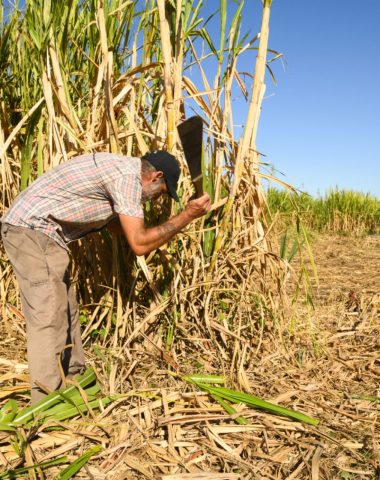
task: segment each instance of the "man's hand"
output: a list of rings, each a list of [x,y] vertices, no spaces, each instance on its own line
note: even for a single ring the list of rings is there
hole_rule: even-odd
[[[146,228],[143,219],[128,216],[120,214],[119,216],[121,225],[125,236],[133,252],[137,255],[143,255],[150,252],[166,243],[178,233],[186,226],[194,220],[208,213],[211,208],[210,196],[206,193],[199,198],[189,201],[183,211],[179,214],[171,218],[161,225],[150,228]]]
[[[190,200],[187,204],[185,208],[185,212],[193,219],[201,217],[209,212],[211,208],[211,200],[208,194],[204,193],[201,197]]]

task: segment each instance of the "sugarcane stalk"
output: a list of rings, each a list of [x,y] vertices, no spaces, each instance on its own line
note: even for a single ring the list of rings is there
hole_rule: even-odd
[[[241,180],[243,171],[243,167],[250,154],[250,146],[255,140],[263,95],[266,61],[268,45],[270,12],[271,0],[264,0],[263,7],[259,47],[255,65],[254,83],[248,113],[243,134],[240,140],[235,164],[233,184],[229,196],[229,198],[224,208],[223,217],[215,244],[214,252],[211,259],[208,276],[209,281],[215,268],[218,255],[221,248],[226,240],[228,228],[231,221],[230,215]]]
[[[172,63],[172,56],[169,26],[165,12],[165,0],[157,0],[157,4],[159,15],[159,19],[164,70],[163,74],[164,83],[164,87],[166,103],[165,103],[167,123],[167,147],[168,151],[172,152],[174,148],[175,136],[175,121],[174,114],[173,93],[172,70],[173,70]]]
[[[113,79],[112,81],[113,65],[113,56],[112,51],[110,51],[108,47],[106,25],[103,4],[103,0],[99,0],[98,7],[98,23],[100,35],[100,41],[104,65],[105,63],[104,77],[105,99],[105,108],[108,121],[107,125],[108,129],[110,150],[113,153],[118,153],[120,149],[118,141],[118,130],[112,100],[112,87]]]

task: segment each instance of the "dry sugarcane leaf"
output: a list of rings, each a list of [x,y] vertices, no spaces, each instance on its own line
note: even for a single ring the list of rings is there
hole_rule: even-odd
[[[182,474],[164,475],[159,478],[162,480],[183,480],[187,479],[192,480],[240,480],[243,478],[239,474],[217,473],[210,473],[202,472],[204,473],[186,474]]]

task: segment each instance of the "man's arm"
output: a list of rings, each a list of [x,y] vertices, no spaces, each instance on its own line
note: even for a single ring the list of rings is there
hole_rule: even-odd
[[[152,251],[166,243],[178,233],[186,226],[194,220],[208,213],[211,207],[211,202],[208,194],[204,194],[202,197],[189,201],[184,210],[179,214],[171,218],[161,225],[149,228],[145,227],[143,219],[128,216],[120,214],[119,217],[121,226],[129,244],[133,252],[137,255],[143,255]]]

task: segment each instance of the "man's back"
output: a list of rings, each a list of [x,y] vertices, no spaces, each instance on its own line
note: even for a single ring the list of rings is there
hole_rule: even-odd
[[[78,239],[91,232],[101,229],[120,213],[134,217],[143,218],[143,211],[141,205],[141,159],[106,153],[92,153],[76,157],[46,172],[22,192],[2,219],[3,223],[24,227],[40,231],[54,239],[60,245],[67,249],[67,243]]]

